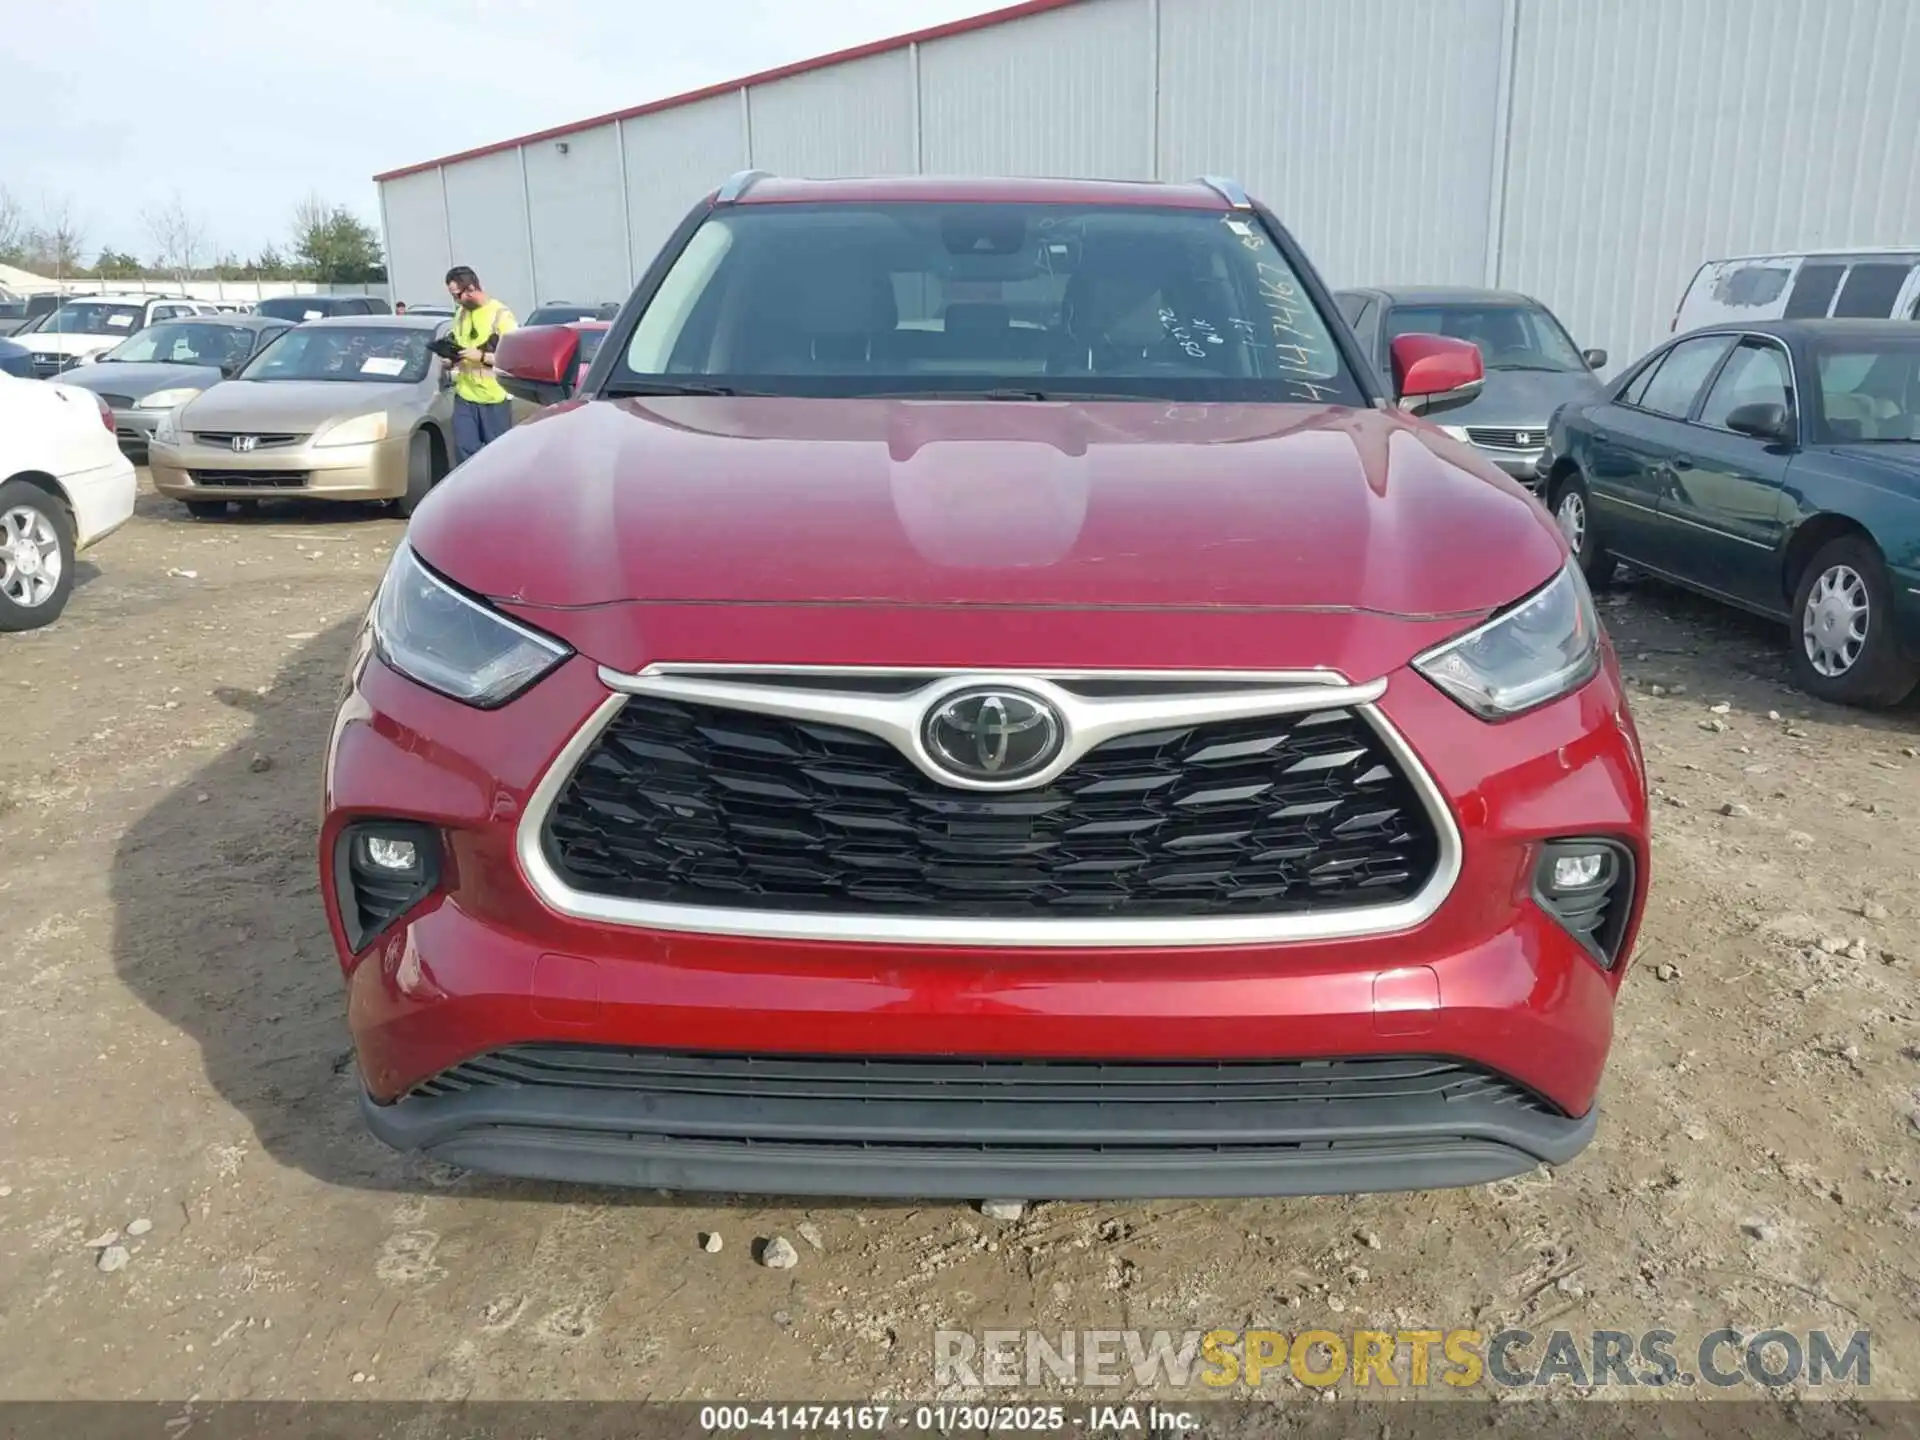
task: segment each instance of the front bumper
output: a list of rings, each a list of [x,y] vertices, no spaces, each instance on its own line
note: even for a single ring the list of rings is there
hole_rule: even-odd
[[[123,452],[132,457],[146,457],[150,452],[153,433],[166,411],[115,408],[113,412],[116,439]]]
[[[1546,450],[1515,451],[1476,446],[1478,453],[1505,473],[1536,494],[1541,491],[1543,480],[1538,468],[1547,456]]]
[[[1645,777],[1613,662],[1579,694],[1494,730],[1406,671],[1393,675],[1379,708],[1420,753],[1461,834],[1461,872],[1437,911],[1393,935],[1274,944],[1076,948],[965,947],[677,933],[564,916],[536,897],[515,849],[519,816],[557,755],[608,694],[591,662],[577,658],[500,712],[475,712],[425,692],[366,657],[364,643],[330,746],[321,862],[372,1130],[385,1141],[477,1169],[608,1183],[766,1192],[1051,1197],[1332,1193],[1476,1183],[1570,1158],[1591,1137],[1618,987],[1646,889]],[[346,940],[335,860],[344,827],[370,817],[416,821],[440,832],[445,850],[439,888],[358,954]],[[1635,885],[1619,962],[1605,969],[1530,897],[1539,842],[1563,836],[1613,837],[1634,855]],[[1342,1064],[1451,1065],[1465,1088],[1339,1091]],[[797,1092],[764,1086],[768,1071],[803,1062],[853,1067],[865,1084],[812,1071]],[[694,1086],[659,1072],[698,1064],[747,1067]],[[1086,1081],[1087,1065],[1149,1072]],[[1010,1065],[1024,1081],[979,1088]],[[528,1080],[526,1054],[548,1067],[539,1084]],[[550,1046],[576,1053],[553,1070]]]
[[[1330,1194],[1437,1188],[1482,1183],[1573,1158],[1595,1132],[1598,1109],[1572,1120],[1484,1071],[1420,1057],[1274,1064],[1125,1064],[917,1060],[791,1060],[542,1045],[497,1052],[448,1073],[402,1103],[382,1106],[361,1090],[362,1115],[378,1139],[469,1169],[580,1182],[723,1192],[751,1191],[849,1196],[1099,1198]]]
[[[184,500],[268,499],[301,497],[359,501],[397,498],[406,492],[410,437],[402,435],[367,445],[319,446],[308,443],[241,453],[195,442],[165,443],[151,438],[147,452],[149,469],[156,491],[169,498]]]

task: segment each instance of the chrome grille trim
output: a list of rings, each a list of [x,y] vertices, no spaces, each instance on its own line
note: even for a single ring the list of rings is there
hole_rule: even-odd
[[[539,900],[561,915],[591,923],[683,933],[851,944],[1018,948],[1164,948],[1317,942],[1403,932],[1429,920],[1451,893],[1462,866],[1461,837],[1449,805],[1417,755],[1374,704],[1389,688],[1385,677],[1358,686],[1329,670],[1285,672],[983,670],[883,667],[729,666],[663,662],[633,676],[602,667],[599,677],[611,692],[556,756],[525,806],[515,837],[520,871]],[[932,769],[920,746],[918,721],[929,704],[948,691],[998,682],[1018,685],[1047,696],[1067,719],[1067,750],[1048,770],[1011,784],[977,783],[974,788],[1000,791],[1043,784],[1103,740],[1177,724],[1345,707],[1361,715],[1400,763],[1434,826],[1439,853],[1430,881],[1413,897],[1395,903],[1281,915],[1148,919],[1032,919],[854,915],[672,904],[587,894],[568,885],[553,867],[542,840],[547,817],[582,759],[632,695],[655,695],[844,726],[881,736],[942,783],[958,788],[953,777]],[[1072,692],[1059,682],[1137,680],[1150,693],[1137,698],[1092,698]],[[921,677],[927,682],[906,695],[833,689],[833,679]],[[817,689],[752,682],[754,676],[818,679]],[[1220,690],[1151,693],[1154,684],[1189,685],[1219,683]]]

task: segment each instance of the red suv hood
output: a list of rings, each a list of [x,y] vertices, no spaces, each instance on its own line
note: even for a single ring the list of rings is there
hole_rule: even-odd
[[[580,607],[619,601],[873,604],[1349,610],[1411,618],[1483,614],[1547,580],[1566,555],[1557,530],[1521,490],[1443,434],[1393,414],[1326,407],[674,398],[566,405],[521,426],[468,462],[414,516],[409,538],[424,560],[466,587],[517,607]]]

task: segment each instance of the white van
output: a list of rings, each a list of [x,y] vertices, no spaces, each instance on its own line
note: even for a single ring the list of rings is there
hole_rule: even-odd
[[[1707,262],[1699,268],[1684,294],[1669,330],[1678,333],[1714,324],[1780,319],[1837,317],[1920,319],[1920,246],[1897,248],[1867,248],[1742,257]]]

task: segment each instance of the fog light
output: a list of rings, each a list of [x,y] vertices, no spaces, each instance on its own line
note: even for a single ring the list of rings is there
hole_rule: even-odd
[[[1567,839],[1548,842],[1542,848],[1534,874],[1534,893],[1537,902],[1601,965],[1610,969],[1618,961],[1635,891],[1632,853],[1616,841],[1597,839]]]
[[[414,841],[375,835],[365,838],[366,859],[374,868],[397,873],[410,873],[418,868],[418,851]]]
[[[341,921],[354,952],[360,952],[432,894],[439,883],[442,864],[441,843],[434,829],[412,822],[384,819],[363,821],[343,829],[336,846],[335,883]]]
[[[1555,890],[1571,890],[1585,888],[1594,884],[1601,878],[1605,865],[1606,855],[1596,852],[1589,854],[1562,854],[1554,858],[1551,883]]]

